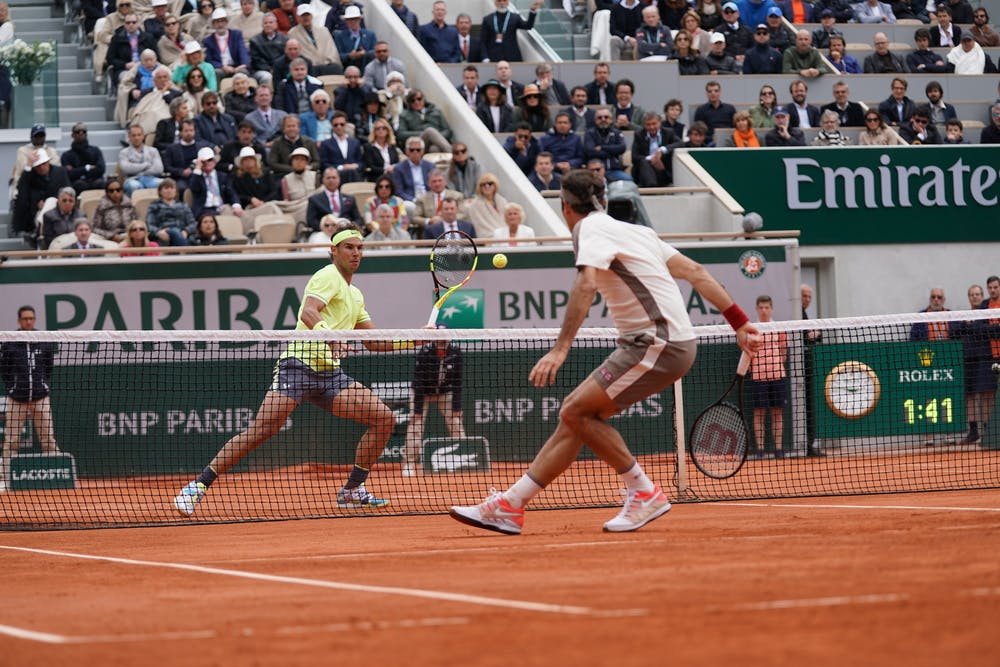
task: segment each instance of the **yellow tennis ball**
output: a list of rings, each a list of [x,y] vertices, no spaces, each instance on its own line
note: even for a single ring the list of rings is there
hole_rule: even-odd
[[[498,253],[493,256],[492,262],[494,266],[499,269],[505,268],[508,262],[506,255],[502,253]]]

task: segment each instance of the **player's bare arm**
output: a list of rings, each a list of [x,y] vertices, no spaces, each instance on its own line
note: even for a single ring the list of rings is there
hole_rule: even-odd
[[[567,309],[559,335],[552,349],[537,362],[529,375],[529,380],[536,387],[548,386],[554,382],[559,369],[564,362],[577,332],[586,318],[597,291],[596,275],[598,270],[593,267],[581,267],[578,272],[569,300]]]
[[[676,254],[667,261],[667,267],[673,277],[682,279],[690,283],[694,289],[716,307],[720,312],[724,312],[734,305],[734,301],[722,286],[711,275],[702,265],[681,254]],[[753,324],[747,321],[736,329],[738,347],[751,354],[755,353],[759,344],[759,332]]]

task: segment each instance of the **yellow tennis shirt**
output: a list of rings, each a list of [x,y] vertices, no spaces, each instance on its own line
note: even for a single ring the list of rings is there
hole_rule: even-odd
[[[314,274],[305,287],[302,304],[299,310],[296,330],[310,330],[301,320],[306,298],[313,297],[326,304],[319,313],[329,329],[338,330],[353,330],[357,324],[371,320],[365,308],[363,293],[345,280],[335,265],[330,264]],[[295,358],[318,372],[339,368],[340,362],[339,358],[333,354],[330,345],[322,341],[296,341],[291,343],[280,358]]]

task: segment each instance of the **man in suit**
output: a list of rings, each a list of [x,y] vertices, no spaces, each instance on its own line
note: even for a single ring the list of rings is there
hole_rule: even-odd
[[[443,0],[435,0],[432,6],[432,20],[420,27],[418,34],[419,42],[436,63],[454,63],[461,62],[461,53],[458,49],[459,45],[457,28],[446,23],[447,6]]]
[[[390,72],[396,71],[406,76],[406,66],[403,61],[390,55],[390,48],[387,41],[376,41],[374,48],[374,59],[366,65],[363,71],[363,81],[365,85],[374,90],[384,90],[387,86],[387,78]]]
[[[472,109],[475,110],[480,102],[480,92],[478,68],[474,65],[466,65],[463,70],[463,83],[455,88]]]
[[[112,38],[109,46],[106,60],[110,71],[114,72],[115,79],[112,80],[117,84],[125,73],[131,71],[139,65],[140,55],[147,48],[157,53],[157,40],[152,34],[140,31],[139,20],[135,14],[128,14],[125,18],[123,29],[116,32]]]
[[[241,71],[245,73],[249,71],[250,58],[241,32],[228,29],[228,15],[225,9],[220,7],[214,10],[212,14],[212,22],[213,32],[203,40],[205,58],[215,69],[218,80],[232,76],[237,72]]]
[[[300,58],[305,61],[307,68],[307,74],[315,75],[313,64],[310,59],[302,55],[302,47],[300,42],[296,39],[286,37],[282,54],[277,59],[273,61],[270,68],[273,84],[276,90],[281,83],[289,77],[291,62]]]
[[[73,232],[76,237],[76,241],[66,247],[65,250],[85,250],[98,248],[99,246],[90,242],[92,234],[92,227],[90,222],[85,218],[78,218],[74,224]],[[87,255],[81,254],[81,257],[87,257]]]
[[[608,63],[604,62],[598,62],[594,67],[593,73],[595,78],[589,83],[584,86],[587,92],[587,105],[599,105],[612,104],[614,101],[614,84],[610,79],[610,67]]]
[[[362,70],[373,58],[376,37],[373,32],[361,27],[362,14],[359,7],[353,5],[344,10],[343,19],[348,28],[339,31],[333,36],[343,67],[354,66]]]
[[[820,110],[817,106],[807,103],[807,95],[808,87],[804,80],[795,80],[790,84],[789,89],[793,101],[786,107],[790,114],[790,127],[797,128],[814,128],[820,126]]]
[[[205,148],[212,148],[212,143],[197,138],[195,119],[186,119],[181,122],[179,141],[167,145],[162,152],[161,158],[165,172],[177,182],[178,197],[182,197],[184,193],[189,187],[189,180],[193,173],[196,160],[201,150]]]
[[[908,82],[899,76],[891,80],[891,95],[878,105],[878,111],[887,125],[897,127],[907,122],[913,114],[916,106],[912,99],[907,96]]]
[[[204,213],[243,216],[243,210],[238,196],[233,188],[228,176],[216,170],[216,154],[212,148],[203,148],[198,153],[198,158],[190,180],[190,188],[193,198],[191,209],[196,221]]]
[[[423,232],[423,239],[436,239],[441,235],[447,232],[461,231],[473,238],[477,237],[476,230],[470,222],[458,219],[459,198],[448,196],[443,199],[440,213],[432,218],[433,222],[426,227]]]
[[[281,82],[278,92],[279,107],[290,114],[298,114],[308,112],[311,108],[309,97],[314,91],[323,88],[322,82],[308,75],[308,65],[303,58],[297,58],[290,63],[290,74],[288,78]]]
[[[504,59],[496,63],[496,80],[500,85],[506,105],[512,108],[517,105],[523,93],[524,88],[523,84],[512,79],[512,69],[510,63]]]
[[[297,40],[301,49],[301,55],[312,62],[312,75],[335,75],[343,73],[343,67],[338,50],[330,33],[323,26],[314,26],[313,21],[314,9],[311,4],[306,3],[297,6],[298,24],[288,31],[288,38]]]
[[[236,123],[231,115],[219,111],[219,95],[209,90],[203,95],[201,103],[202,111],[195,119],[198,138],[208,142],[214,146],[219,148],[236,138]]]
[[[285,48],[288,38],[277,30],[277,20],[273,13],[267,13],[261,20],[262,32],[252,38],[249,45],[250,65],[254,78],[261,84],[272,84],[272,69],[275,62],[284,55]]]
[[[440,215],[444,200],[449,197],[461,202],[463,198],[462,193],[447,188],[447,178],[444,172],[435,169],[428,173],[427,182],[428,190],[416,198],[414,213],[411,217],[412,222],[426,229],[427,226],[440,221]]]
[[[953,48],[959,45],[961,40],[962,32],[961,28],[953,23],[950,10],[945,4],[940,4],[936,11],[937,21],[937,25],[932,26],[929,30],[930,34],[930,47],[944,47]]]
[[[279,133],[286,112],[272,107],[273,92],[270,86],[261,83],[255,93],[255,102],[258,108],[244,116],[244,121],[250,123],[255,132],[257,141],[269,147],[273,137]]]
[[[307,208],[306,225],[314,232],[320,230],[320,221],[325,215],[332,214],[337,217],[349,219],[361,228],[363,222],[354,197],[340,193],[340,175],[335,167],[329,167],[324,169],[322,177],[323,189],[309,198]]]
[[[416,198],[426,190],[430,172],[435,168],[434,164],[423,159],[425,144],[423,140],[418,137],[410,137],[405,144],[406,159],[397,164],[391,174],[397,195],[408,201],[415,202]]]
[[[494,0],[496,12],[486,15],[483,20],[480,32],[480,36],[483,52],[483,60],[497,62],[501,60],[520,62],[523,58],[517,42],[517,30],[532,30],[537,16],[537,10],[542,6],[542,0],[535,0],[531,6],[528,20],[524,20],[518,13],[509,11],[509,0]]]
[[[669,186],[672,182],[672,173],[670,147],[679,140],[670,128],[662,128],[660,117],[654,112],[648,112],[643,119],[643,131],[635,133],[632,148],[632,177],[639,187]]]
[[[461,62],[466,62],[473,63],[482,61],[481,40],[471,34],[472,19],[468,14],[462,13],[457,16],[455,26],[457,31],[458,49],[461,58]]]
[[[360,141],[346,133],[346,128],[348,120],[346,114],[341,111],[335,111],[331,119],[332,136],[318,145],[322,169],[332,167],[339,173],[341,182],[355,182],[361,180],[361,173],[363,166],[363,150]]]
[[[838,81],[833,85],[832,90],[834,97],[834,101],[821,108],[821,112],[831,110],[838,114],[841,126],[846,127],[860,127],[864,126],[864,109],[860,104],[849,99],[850,93],[848,84],[844,81]]]

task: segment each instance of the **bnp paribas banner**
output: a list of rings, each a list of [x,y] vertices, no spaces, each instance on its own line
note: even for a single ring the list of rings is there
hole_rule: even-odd
[[[228,254],[182,258],[161,257],[140,263],[130,258],[107,258],[52,261],[8,262],[0,273],[3,302],[13,308],[24,303],[35,307],[40,316],[39,329],[134,330],[253,330],[294,328],[303,290],[310,276],[330,260],[325,253],[297,252],[278,255]],[[467,286],[447,301],[438,321],[452,328],[528,328],[560,326],[575,275],[572,253],[568,245],[564,249],[524,252],[505,248],[510,261],[505,270],[492,267],[490,250],[482,252],[478,270]],[[796,319],[798,249],[795,241],[715,244],[681,248],[688,256],[707,265],[747,311],[752,312],[757,295],[770,294],[775,300],[776,319]],[[433,284],[428,269],[428,251],[371,252],[367,253],[354,282],[363,292],[368,310],[378,328],[418,328],[425,323],[433,301]],[[697,324],[723,323],[723,318],[685,282],[679,282],[692,319]],[[593,327],[612,326],[604,303],[597,297],[585,325]]]
[[[758,211],[764,218],[765,229],[800,230],[802,244],[911,243],[997,241],[1000,237],[996,223],[1000,193],[1000,146],[967,145],[959,147],[931,146],[890,148],[882,147],[858,147],[843,151],[826,148],[750,150],[740,149],[719,149],[694,151],[690,154],[748,211]]]

